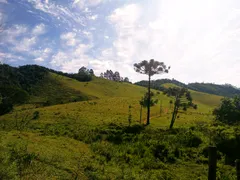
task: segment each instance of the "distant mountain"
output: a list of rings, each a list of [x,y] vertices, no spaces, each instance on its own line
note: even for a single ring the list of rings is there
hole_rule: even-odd
[[[240,94],[240,89],[229,84],[221,85],[219,85],[211,83],[193,83],[185,84],[181,82],[174,79],[170,80],[171,79],[158,79],[160,80],[155,80],[151,81],[151,88],[159,90],[164,90],[164,84],[168,84],[170,83],[176,85],[180,87],[184,87],[193,90],[206,93],[217,95],[228,97],[232,97]],[[146,87],[148,86],[148,81],[139,81],[141,82],[137,82],[134,84]]]

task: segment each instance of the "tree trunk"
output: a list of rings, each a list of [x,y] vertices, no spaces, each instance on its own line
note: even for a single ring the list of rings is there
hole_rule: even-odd
[[[170,129],[172,129],[176,118],[178,112],[178,108],[176,103],[178,99],[177,97],[176,97],[174,105],[174,109],[172,115],[172,119],[170,125]]]
[[[150,80],[151,77],[149,73],[148,89],[148,98],[147,111],[147,121],[146,125],[149,125],[150,123],[150,97],[151,99],[150,94],[150,82],[151,78]]]

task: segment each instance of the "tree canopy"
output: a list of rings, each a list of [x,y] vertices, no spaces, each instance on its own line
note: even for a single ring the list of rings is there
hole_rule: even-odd
[[[232,124],[239,123],[240,121],[240,95],[238,96],[233,97],[235,98],[223,98],[221,102],[220,106],[214,109],[213,113],[215,116],[216,120],[217,120],[224,123],[232,125]]]
[[[134,66],[135,71],[142,74],[146,74],[150,76],[152,76],[156,74],[168,73],[170,68],[171,67],[167,67],[164,63],[165,62],[160,62],[156,61],[153,59],[149,60],[151,61],[143,60],[143,61],[139,63],[135,63]]]

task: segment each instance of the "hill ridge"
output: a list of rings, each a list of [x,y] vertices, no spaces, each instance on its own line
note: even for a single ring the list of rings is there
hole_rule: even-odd
[[[152,80],[151,83],[151,88],[159,90],[164,90],[164,84],[169,83],[182,87],[183,87],[196,91],[210,94],[228,97],[233,97],[240,94],[240,89],[236,87],[229,84],[219,85],[220,84],[208,83],[197,83],[199,82],[184,84],[186,83],[183,83],[174,79],[159,79],[157,80]],[[134,84],[142,86],[147,87],[148,83],[148,81],[143,81],[145,80],[137,82]]]

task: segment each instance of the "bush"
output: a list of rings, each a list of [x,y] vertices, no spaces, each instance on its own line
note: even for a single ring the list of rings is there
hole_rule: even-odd
[[[33,114],[32,120],[35,120],[39,118],[39,111],[35,111]]]

